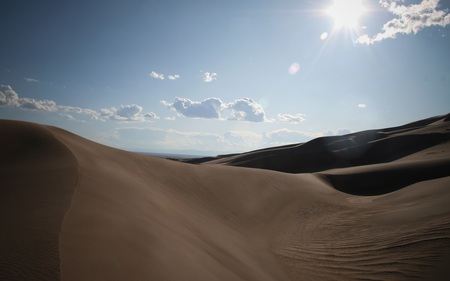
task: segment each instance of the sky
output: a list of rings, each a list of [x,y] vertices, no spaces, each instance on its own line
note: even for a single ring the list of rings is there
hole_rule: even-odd
[[[344,134],[365,130],[390,127],[450,112],[450,2],[434,0],[236,0],[218,1],[190,0],[87,0],[70,1],[42,0],[38,1],[0,0],[1,35],[0,54],[0,119],[22,120],[60,127],[94,141],[117,148],[135,151],[211,155],[245,151],[307,141],[317,137]]]

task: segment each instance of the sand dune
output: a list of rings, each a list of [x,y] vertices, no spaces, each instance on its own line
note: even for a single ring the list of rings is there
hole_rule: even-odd
[[[0,121],[2,149],[0,153],[0,215],[2,226],[0,233],[0,280],[448,280],[450,259],[450,116],[439,116],[394,128],[368,131],[338,137],[320,138],[307,143],[201,160],[201,166],[140,155],[103,146],[57,128],[15,121]]]

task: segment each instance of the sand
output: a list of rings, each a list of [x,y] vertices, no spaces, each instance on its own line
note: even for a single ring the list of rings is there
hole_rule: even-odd
[[[101,145],[54,127],[15,121],[0,120],[1,139],[0,164],[0,280],[448,280],[450,259],[450,116],[438,116],[398,127],[361,132],[344,136],[317,139],[307,143],[192,161],[200,164],[191,164],[152,157],[119,150]]]

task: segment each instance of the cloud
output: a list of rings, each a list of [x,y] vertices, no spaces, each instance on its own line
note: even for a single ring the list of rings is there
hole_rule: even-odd
[[[165,79],[165,75],[163,74],[158,73],[154,71],[152,71],[149,75],[151,78],[163,80]],[[180,78],[180,75],[176,74],[172,75],[167,75],[167,78],[170,80],[176,80]]]
[[[168,75],[168,79],[171,80],[175,80],[180,78],[180,76],[178,75]]]
[[[40,81],[39,80],[31,78],[25,78],[24,77],[25,81],[32,83],[36,83]]]
[[[227,108],[231,109],[232,113],[232,118],[229,119],[257,122],[265,122],[265,113],[263,107],[259,104],[249,98],[245,98],[243,99],[235,100],[235,101],[227,105]]]
[[[153,71],[148,75],[151,77],[157,79],[163,80],[165,79],[163,74],[159,74]]]
[[[0,85],[0,105],[15,107],[23,109],[33,110],[37,110],[53,112],[58,110],[57,106],[55,102],[50,100],[39,100],[28,98],[20,98],[16,92],[8,85]]]
[[[321,135],[317,134],[311,133],[306,132],[291,130],[285,128],[265,133],[263,133],[263,140],[267,145],[274,146],[290,144],[297,143],[306,142]]]
[[[291,123],[295,123],[294,124],[303,122],[304,120],[305,122],[305,114],[297,114],[293,115],[289,114],[278,114],[278,117],[280,121]]]
[[[195,118],[218,119],[220,118],[220,113],[222,110],[224,105],[222,101],[218,98],[211,97],[204,100],[200,102],[193,101],[189,99],[185,98],[181,98],[177,97],[173,103],[170,103],[166,101],[160,101],[165,105],[173,109],[183,116],[188,117]]]
[[[352,132],[348,129],[344,128],[340,128],[336,131],[329,130],[323,133],[323,136],[337,136],[350,134]]]
[[[396,17],[383,25],[381,32],[372,37],[366,34],[359,37],[356,41],[357,43],[369,45],[389,38],[395,39],[398,34],[415,34],[426,27],[435,26],[439,26],[444,27],[450,23],[450,14],[448,13],[448,9],[442,10],[437,10],[439,0],[424,0],[418,4],[406,5],[397,4],[400,2],[404,2],[404,0],[379,0],[380,4]]]
[[[19,98],[16,92],[8,85],[0,85],[0,105],[13,106],[15,106],[19,107],[19,101],[18,103]]]
[[[145,114],[144,113],[144,117],[150,119],[160,119],[160,117],[154,113],[153,112],[149,112]]]
[[[137,140],[130,144],[131,147],[147,149],[151,147],[154,149],[174,149],[179,150],[190,149],[188,150],[195,149],[207,151],[217,150],[218,146],[223,143],[223,137],[217,134],[200,132],[186,131],[182,131],[171,129],[166,129],[150,127],[145,128],[131,127],[116,128],[119,137],[124,137],[124,139],[130,139]]]
[[[365,108],[368,106],[364,103],[361,103],[357,105],[359,108]]]
[[[203,78],[204,82],[211,82],[217,79],[216,76],[217,78],[217,73],[214,73],[206,72],[203,74]]]
[[[141,113],[143,109],[141,106],[134,104],[130,105],[121,105],[120,108],[101,109],[102,116],[118,122],[143,122],[149,119],[160,119],[155,113],[151,112],[144,114]]]
[[[8,85],[0,85],[0,106],[6,106],[26,110],[45,112],[52,112],[60,114],[70,120],[77,120],[72,114],[76,114],[81,116],[85,116],[93,120],[104,121],[108,119],[120,122],[146,121],[153,119],[160,119],[156,114],[151,112],[144,114],[141,113],[143,108],[137,105],[122,105],[119,109],[114,108],[106,109],[104,108],[99,111],[90,109],[58,104],[54,101],[50,100],[41,100],[29,98],[22,98]]]
[[[222,119],[246,121],[257,122],[262,122],[267,121],[265,117],[265,113],[262,106],[249,98],[238,99],[230,103],[224,103],[221,99],[213,97],[204,100],[200,102],[189,100],[191,99],[177,97],[173,103],[162,100],[161,103],[176,111],[177,113],[186,117],[194,118],[217,119]],[[227,118],[222,117],[222,115],[227,115],[226,113],[229,113]]]

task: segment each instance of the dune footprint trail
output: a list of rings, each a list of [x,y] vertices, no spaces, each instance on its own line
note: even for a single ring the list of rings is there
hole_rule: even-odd
[[[1,186],[2,220],[9,227],[0,229],[0,280],[188,280],[446,280],[450,249],[450,149],[448,116],[439,116],[398,127],[314,140],[308,143],[256,151],[242,154],[194,160],[198,165],[166,160],[113,149],[87,140],[60,129],[22,122],[1,121],[0,128],[5,135],[1,147],[14,147],[1,152]]]

